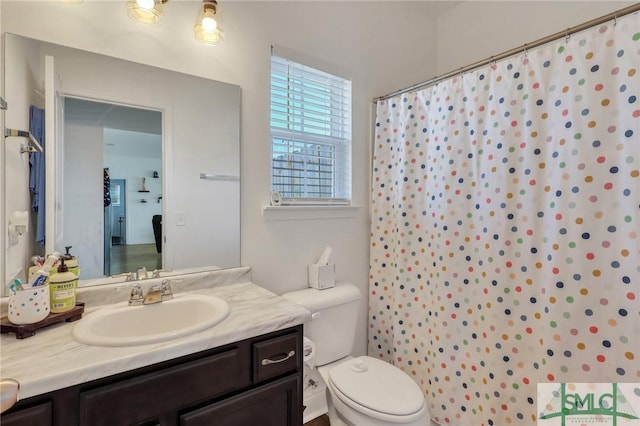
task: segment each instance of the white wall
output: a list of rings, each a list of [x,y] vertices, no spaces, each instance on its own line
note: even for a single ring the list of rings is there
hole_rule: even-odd
[[[158,203],[157,198],[162,195],[161,179],[152,179],[152,171],[162,171],[162,158],[161,153],[162,141],[160,135],[111,129],[105,129],[104,137],[105,145],[105,167],[109,168],[111,179],[126,179],[126,211],[127,217],[126,244],[149,244],[155,242],[151,220],[154,215],[162,214],[162,202]],[[138,146],[138,149],[117,153],[109,153],[109,143],[116,139],[120,140],[116,144],[124,148]],[[142,189],[142,177],[145,177],[145,187],[148,193],[137,192]],[[141,202],[144,198],[146,203]]]
[[[5,149],[0,146],[0,189],[3,194],[6,194],[5,177]],[[3,283],[11,279],[5,274],[8,274],[6,266],[6,256],[0,255],[0,279],[4,280]],[[0,197],[0,224],[4,224],[6,216],[5,210],[6,208],[6,202],[5,197]],[[0,247],[8,252],[8,248],[6,245],[6,232],[0,232]],[[4,129],[5,125],[5,111],[0,109],[0,129]],[[4,88],[5,86],[3,77],[0,82],[0,93],[4,98],[5,92]],[[3,34],[2,27],[2,9],[0,6],[0,34]],[[1,57],[4,57],[4,43],[0,43],[0,53]],[[4,227],[0,225],[0,229],[4,229]]]
[[[467,1],[441,15],[437,23],[438,34],[437,43],[437,74],[443,74],[475,62],[564,30],[623,8],[636,2],[628,1],[566,1]]]
[[[104,232],[103,207],[102,189],[103,185],[103,176],[102,171],[104,162],[102,153],[103,135],[103,127],[90,124],[65,121],[65,134],[63,175],[64,189],[62,201],[63,220],[61,242],[66,246],[73,246],[71,252],[78,256],[78,260],[81,265],[81,278],[95,278],[103,276],[104,254],[103,236]]]
[[[10,69],[4,70],[6,79],[14,84],[6,84],[3,94],[4,100],[12,99],[7,110],[2,113],[7,127],[18,130],[29,130],[29,106],[33,99],[32,94],[37,85],[36,76],[28,70],[38,69],[40,61],[37,45],[24,41],[18,44],[10,46],[6,53],[11,54],[15,51],[21,51],[21,62],[15,64],[15,68],[22,71],[13,75]],[[9,220],[11,213],[15,211],[31,211],[31,203],[29,185],[29,153],[20,154],[20,146],[26,143],[26,139],[10,137],[6,139],[0,148],[6,161],[2,161],[3,169],[3,175],[6,179],[2,198],[5,205],[2,210],[5,220]],[[17,275],[22,281],[26,280],[26,266],[23,260],[30,257],[35,251],[34,244],[36,228],[36,220],[30,220],[28,232],[18,238],[17,244],[12,243],[7,237],[6,233],[2,231],[2,239],[6,244],[5,268],[0,275],[6,281]]]
[[[371,110],[372,98],[432,75],[435,71],[435,19],[425,14],[422,2],[220,2],[226,29],[226,41],[221,45],[213,47],[197,44],[193,38],[192,29],[198,1],[170,1],[166,7],[163,22],[157,27],[142,26],[127,19],[123,2],[85,2],[77,6],[60,2],[39,2],[35,9],[32,2],[13,2],[4,0],[1,4],[3,30],[53,42],[240,85],[242,89],[241,163],[242,177],[242,263],[253,267],[253,281],[278,293],[306,287],[307,265],[316,260],[326,245],[333,246],[338,279],[354,282],[366,296],[368,292],[369,181]],[[272,44],[291,49],[344,70],[353,80],[353,202],[360,207],[352,218],[267,221],[261,212],[269,199],[270,146],[269,127],[269,86],[270,48]],[[356,351],[362,354],[366,349],[366,297],[362,301]],[[199,196],[198,188],[183,187],[184,196]],[[198,157],[188,151],[175,150],[174,156]]]
[[[30,2],[0,2],[3,30],[153,65],[237,84],[242,87],[242,186],[242,263],[252,267],[254,281],[278,293],[306,286],[306,265],[317,258],[325,245],[334,247],[338,279],[352,281],[367,295],[369,265],[369,176],[371,124],[371,99],[532,40],[619,8],[620,2],[464,2],[437,20],[424,13],[424,2],[220,2],[225,21],[226,40],[221,46],[211,47],[195,44],[191,30],[197,2],[172,0],[167,6],[163,23],[156,27],[145,27],[129,21],[121,2],[85,2],[77,6],[58,2],[40,2],[37,9]],[[261,213],[269,198],[269,47],[271,43],[295,50],[341,68],[353,78],[353,200],[361,207],[353,218],[267,221]],[[362,353],[366,347],[366,304],[364,300],[361,306],[361,325],[355,351]]]

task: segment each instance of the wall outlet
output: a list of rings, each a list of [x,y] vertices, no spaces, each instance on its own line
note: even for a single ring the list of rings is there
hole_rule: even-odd
[[[177,213],[176,222],[176,226],[185,226],[185,214],[183,213]]]

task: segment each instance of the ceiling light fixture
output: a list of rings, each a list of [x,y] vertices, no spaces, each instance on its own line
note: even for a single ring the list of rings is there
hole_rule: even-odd
[[[127,0],[126,4],[128,16],[134,21],[145,24],[155,24],[159,21],[163,14],[163,5],[169,1],[167,0]]]
[[[222,28],[220,15],[218,9],[218,5],[216,0],[204,0],[200,8],[194,27],[194,35],[196,39],[204,43],[212,45],[218,44],[220,42],[224,40],[224,32]]]

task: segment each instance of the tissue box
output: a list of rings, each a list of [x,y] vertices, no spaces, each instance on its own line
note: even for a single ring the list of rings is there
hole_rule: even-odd
[[[309,287],[319,289],[325,289],[330,288],[335,286],[335,264],[320,265],[318,264],[309,265],[308,273],[308,277]]]

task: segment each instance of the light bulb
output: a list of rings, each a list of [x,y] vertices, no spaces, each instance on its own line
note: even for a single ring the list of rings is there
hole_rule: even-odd
[[[167,1],[155,0],[127,0],[127,13],[131,19],[137,22],[145,24],[154,24],[158,22],[163,14],[163,3]]]
[[[213,32],[217,29],[217,24],[216,20],[212,17],[205,16],[202,20],[202,27],[205,32]]]
[[[217,2],[213,0],[204,0],[203,5],[200,10],[194,26],[194,35],[196,39],[207,44],[216,44],[222,41],[224,37],[221,23],[217,8]]]
[[[137,5],[141,8],[146,10],[150,10],[153,9],[154,5],[154,0],[136,0]]]

